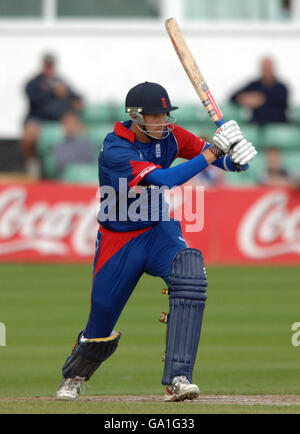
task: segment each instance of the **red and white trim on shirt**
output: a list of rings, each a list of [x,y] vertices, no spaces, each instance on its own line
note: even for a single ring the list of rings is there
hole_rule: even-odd
[[[128,187],[132,188],[138,185],[149,173],[158,168],[163,168],[159,165],[155,165],[154,163],[142,161],[134,161],[130,160],[130,162],[133,172],[133,176],[134,176],[133,180],[128,183]]]

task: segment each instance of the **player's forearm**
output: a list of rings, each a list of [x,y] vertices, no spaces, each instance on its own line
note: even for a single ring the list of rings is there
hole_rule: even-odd
[[[194,158],[175,167],[166,169],[158,169],[154,170],[145,177],[144,180],[147,184],[161,186],[166,186],[170,188],[183,184],[208,166],[208,160],[212,158],[216,159],[209,150],[208,152],[207,160],[203,153]],[[209,154],[213,156],[211,158]]]
[[[212,164],[217,167],[223,170],[233,170],[232,167],[234,167],[233,163],[231,164],[230,165],[228,161],[228,165],[225,163],[227,163],[226,159],[227,157],[230,161],[230,157],[226,155],[217,159],[216,159],[211,151],[209,151],[210,145],[211,144],[207,143],[204,148],[203,154],[207,155],[206,160],[207,158],[208,163]]]
[[[207,147],[202,153],[202,154],[205,158],[208,164],[210,164],[214,163],[217,159],[215,155],[210,148],[211,147]]]
[[[231,171],[235,172],[239,170],[237,166],[232,162],[229,155],[223,155],[225,156],[218,158],[220,159],[214,159],[214,161],[210,161],[210,163],[219,168],[225,171]],[[208,144],[207,143],[204,149],[203,154],[207,151],[205,150],[209,150],[210,145]],[[248,167],[248,165],[244,165],[241,169],[246,170]]]

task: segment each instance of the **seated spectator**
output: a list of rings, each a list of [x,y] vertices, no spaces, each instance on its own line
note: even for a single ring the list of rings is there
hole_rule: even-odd
[[[36,143],[40,132],[41,124],[46,121],[60,121],[64,114],[71,110],[80,111],[83,107],[83,102],[81,97],[73,91],[69,85],[61,78],[56,73],[54,56],[47,54],[43,59],[42,68],[40,73],[28,82],[25,89],[29,104],[29,111],[25,119],[23,136],[20,143],[22,152],[25,160],[25,170],[30,177],[37,179],[40,177],[40,164],[36,154]]]
[[[291,0],[282,0],[281,12],[280,17],[283,20],[290,20],[292,17],[292,11],[293,7],[292,2]]]
[[[64,141],[53,148],[54,158],[58,168],[59,176],[61,178],[65,170],[70,164],[91,164],[95,163],[97,157],[95,144],[90,141],[86,136],[84,127],[80,121],[76,113],[72,112],[68,112],[63,116],[62,123],[65,133]]]
[[[275,72],[274,63],[272,59],[266,57],[261,60],[261,76],[256,80],[251,82],[244,87],[233,94],[231,98],[232,102],[251,110],[252,114],[251,121],[260,125],[277,122],[287,122],[286,111],[288,107],[288,90],[285,84],[281,83],[277,78]]]
[[[299,181],[296,177],[285,169],[282,164],[281,158],[281,154],[280,150],[276,147],[270,147],[265,151],[266,167],[265,172],[261,174],[258,180],[258,184],[265,186],[276,187],[298,187]]]

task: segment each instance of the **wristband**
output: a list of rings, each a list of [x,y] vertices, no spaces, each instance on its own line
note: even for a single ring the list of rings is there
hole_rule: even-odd
[[[211,144],[211,145],[208,149],[215,155],[216,159],[218,159],[224,155],[226,154],[219,148],[213,144]]]

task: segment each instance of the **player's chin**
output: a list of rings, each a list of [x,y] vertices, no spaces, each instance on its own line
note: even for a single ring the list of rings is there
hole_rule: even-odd
[[[161,139],[163,135],[164,130],[160,130],[158,131],[151,131],[151,136],[156,139]]]

